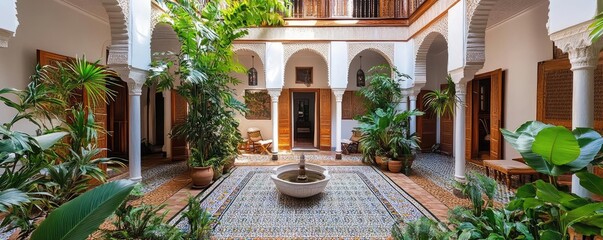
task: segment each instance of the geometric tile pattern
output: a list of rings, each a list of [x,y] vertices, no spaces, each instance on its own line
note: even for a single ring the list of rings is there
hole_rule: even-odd
[[[434,218],[431,213],[377,169],[369,166],[326,166],[332,176],[324,193],[305,199],[297,199],[278,193],[270,177],[273,172],[273,167],[238,167],[228,176],[213,185],[199,196],[200,204],[218,218],[219,222],[215,227],[213,234],[216,239],[243,238],[300,238],[304,239],[335,238],[386,238],[390,235],[391,227],[397,220],[410,221],[423,216]],[[179,227],[187,229],[186,223],[181,222]],[[173,221],[180,217],[176,216]]]
[[[451,192],[454,188],[454,158],[451,157],[433,153],[425,153],[421,154],[418,154],[412,166],[412,175],[416,175],[429,180],[435,184]],[[501,203],[507,203],[514,196],[514,192],[507,189],[505,185],[499,183],[494,200]],[[473,171],[485,174],[485,169],[481,166],[468,162],[466,164],[466,171],[469,172]]]

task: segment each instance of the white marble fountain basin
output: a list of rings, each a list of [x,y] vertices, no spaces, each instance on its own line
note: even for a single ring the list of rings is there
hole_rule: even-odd
[[[320,173],[325,176],[325,178],[314,182],[304,183],[300,183],[292,182],[281,179],[277,177],[282,173],[290,171],[299,171],[299,164],[293,163],[279,166],[274,169],[275,174],[270,175],[277,188],[280,193],[293,197],[300,198],[304,198],[316,195],[323,192],[328,183],[331,178],[327,169],[319,165],[306,163],[305,166],[306,172],[313,172]]]

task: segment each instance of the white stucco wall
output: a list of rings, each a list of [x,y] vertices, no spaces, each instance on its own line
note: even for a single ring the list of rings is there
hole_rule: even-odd
[[[234,73],[233,75],[239,79],[242,82],[233,87],[237,99],[245,104],[244,97],[246,89],[265,89],[266,87],[265,70],[264,65],[257,54],[255,54],[249,51],[242,50],[237,52],[237,56],[236,57],[246,70],[252,67],[252,54],[254,57],[254,66],[258,73],[258,86],[249,86],[246,73]],[[240,122],[239,129],[245,139],[247,130],[249,127],[255,127],[260,129],[264,139],[272,139],[272,120],[247,120],[243,114],[237,114],[237,118]]]
[[[466,19],[465,16],[464,1],[460,1],[449,9],[447,14],[448,20],[448,50],[449,54],[448,67],[449,70],[454,70],[464,66],[465,60],[465,44],[466,40],[465,33],[465,23]]]
[[[105,61],[105,49],[110,43],[110,29],[108,23],[102,22],[83,13],[55,1],[18,1],[17,6],[20,24],[15,36],[11,40],[8,48],[0,48],[0,88],[8,87],[22,89],[30,82],[29,77],[33,72],[37,62],[36,53],[37,49],[73,57],[85,55],[88,60],[93,61],[100,60],[103,65]],[[16,113],[0,103],[0,124],[8,121]],[[24,121],[16,126],[17,130],[33,133],[36,128]]]
[[[491,29],[487,29],[485,46],[486,60],[483,69],[478,74],[502,68],[506,73],[504,87],[504,128],[514,130],[522,124],[527,121],[536,119],[537,91],[537,63],[552,58],[553,47],[548,35],[546,26],[548,9],[546,4],[542,4],[518,16]],[[505,143],[504,148],[504,159],[510,159],[520,156],[509,144]]]
[[[147,70],[151,61],[150,49],[151,35],[151,21],[150,23],[151,15],[151,1],[130,1],[130,19],[129,34],[131,39],[130,44],[130,54],[129,58],[131,66],[140,69]]]
[[[448,73],[447,70],[448,52],[446,50],[439,52],[433,52],[429,51],[427,55],[426,66],[427,66],[426,73],[426,80],[427,78],[426,85],[421,89],[426,90],[433,90],[440,89],[441,84],[446,83],[446,77]]]
[[[303,52],[299,52],[295,54],[287,61],[284,74],[285,78],[284,83],[284,88],[329,88],[328,81],[328,75],[327,64],[323,58],[317,54],[311,53],[305,51]],[[304,84],[295,83],[295,79],[296,67],[312,67],[313,75],[313,83],[308,86]]]
[[[566,0],[550,0],[550,12],[549,14],[550,18],[548,23],[549,29],[549,33],[553,33],[590,20],[597,15],[600,10],[602,4],[600,0],[574,0],[570,1]]]

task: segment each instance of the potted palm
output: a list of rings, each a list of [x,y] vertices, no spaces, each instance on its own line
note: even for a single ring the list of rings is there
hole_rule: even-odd
[[[159,90],[175,89],[187,102],[188,114],[184,122],[172,129],[171,136],[185,139],[192,151],[189,164],[192,169],[191,177],[196,177],[197,169],[208,175],[215,165],[218,169],[224,159],[236,154],[236,147],[242,138],[238,130],[238,124],[234,114],[246,111],[245,106],[234,97],[234,92],[229,86],[238,84],[239,80],[232,76],[231,72],[244,72],[243,66],[233,60],[233,41],[248,34],[246,28],[261,25],[280,25],[285,22],[280,14],[287,11],[282,1],[265,0],[257,1],[240,1],[224,3],[219,1],[210,1],[203,5],[197,0],[178,0],[176,1],[160,1],[168,10],[161,21],[172,26],[181,44],[180,52],[176,54],[159,54],[160,58],[152,62],[147,84],[156,85]],[[206,182],[197,182],[195,186],[204,186]],[[175,87],[175,80],[179,80],[179,84]],[[207,180],[203,174],[203,181]]]
[[[407,75],[399,72],[397,70],[386,65],[378,65],[370,69],[368,78],[369,85],[359,90],[359,94],[365,99],[367,114],[356,118],[360,123],[358,130],[362,132],[360,140],[360,149],[363,155],[363,162],[374,163],[383,167],[387,164],[387,154],[390,150],[389,143],[391,136],[388,131],[390,118],[395,108],[401,101],[403,97],[400,83],[411,78]]]
[[[397,113],[393,116],[389,133],[391,136],[389,143],[390,147],[389,155],[392,160],[388,163],[388,167],[391,166],[390,171],[394,172],[391,168],[399,172],[403,170],[405,174],[409,174],[413,162],[420,147],[419,144],[419,139],[413,132],[411,135],[409,128],[411,116],[419,116],[424,114],[416,109],[412,111],[405,111]]]

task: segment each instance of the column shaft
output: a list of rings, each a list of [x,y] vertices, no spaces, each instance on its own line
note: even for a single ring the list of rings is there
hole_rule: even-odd
[[[336,105],[335,127],[336,143],[335,142],[336,155],[336,159],[341,159],[341,151],[342,153],[341,145],[342,135],[341,137],[342,119],[342,103],[343,95],[345,91],[345,89],[333,89],[334,95],[335,95]]]
[[[465,164],[466,160],[465,155],[465,114],[466,85],[464,84],[458,83],[456,87],[456,92],[458,99],[455,109],[454,130],[454,147],[455,169],[455,179],[461,181],[465,181]]]
[[[129,127],[130,131],[129,142],[129,171],[130,179],[135,181],[139,181],[142,179],[141,172],[141,148],[140,150],[141,142],[141,113],[140,106],[141,108],[140,95],[138,94],[132,94],[132,92],[129,96]]]
[[[416,133],[417,121],[417,120],[416,116],[411,116],[410,123],[410,133]],[[409,110],[411,111],[416,110],[416,101],[417,97],[416,95],[412,95],[410,96],[409,97],[410,103]]]

